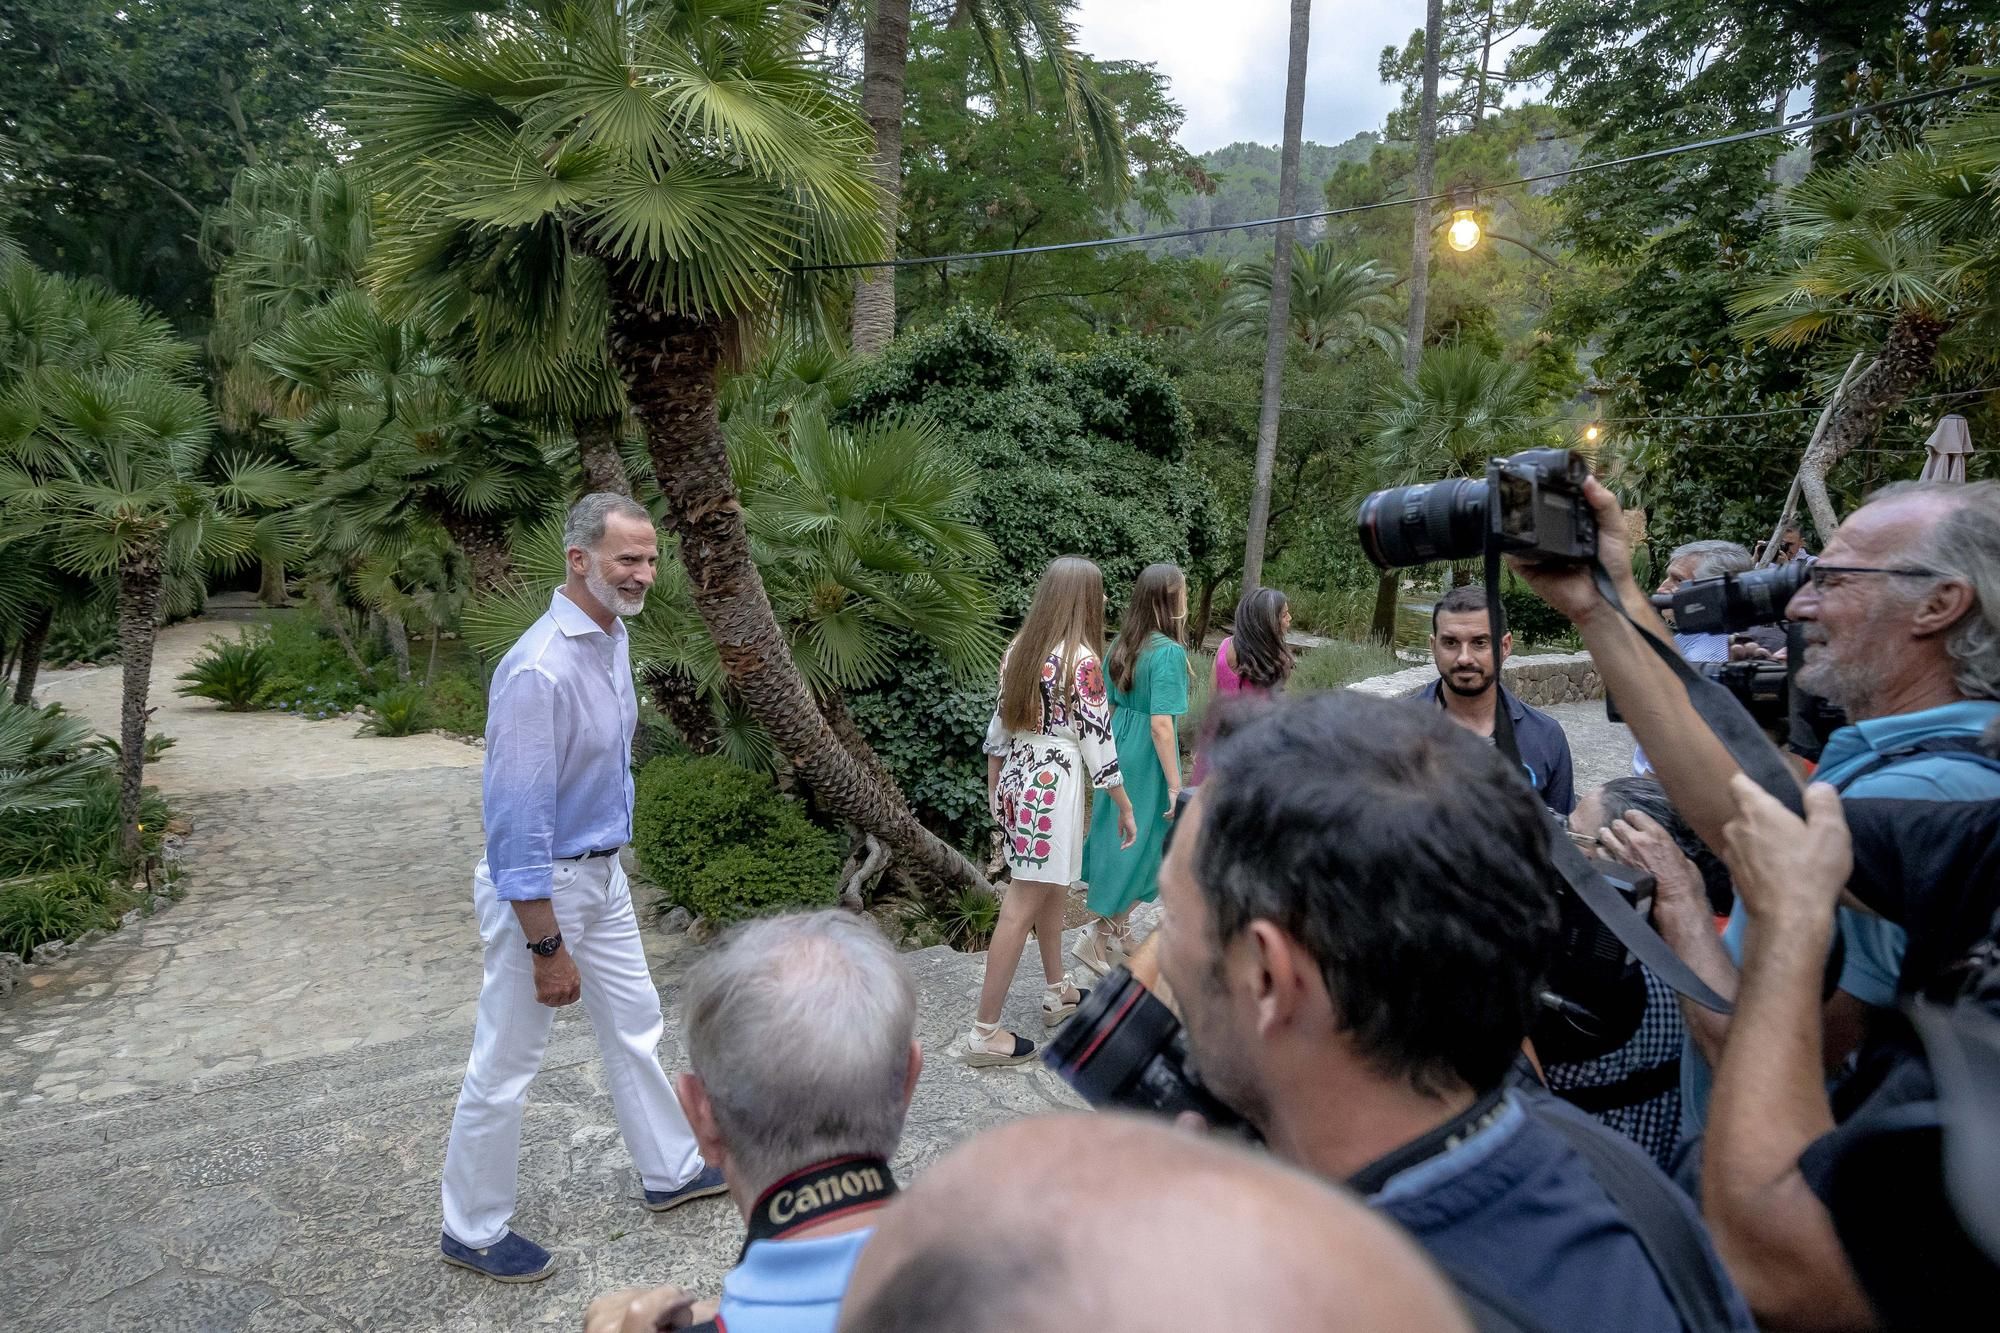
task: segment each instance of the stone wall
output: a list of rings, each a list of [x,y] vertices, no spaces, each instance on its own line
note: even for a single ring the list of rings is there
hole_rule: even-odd
[[[1519,655],[1506,661],[1502,671],[1506,687],[1525,703],[1538,707],[1600,699],[1604,696],[1601,678],[1587,653]],[[1438,677],[1434,666],[1425,665],[1355,683],[1350,688],[1381,697],[1405,697],[1426,687]]]

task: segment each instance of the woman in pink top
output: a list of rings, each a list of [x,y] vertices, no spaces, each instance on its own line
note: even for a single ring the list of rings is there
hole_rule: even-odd
[[[1216,707],[1227,695],[1267,696],[1282,690],[1296,662],[1284,638],[1292,623],[1287,598],[1275,588],[1260,588],[1239,601],[1232,622],[1233,634],[1221,641],[1215,661],[1213,690],[1191,780],[1197,784],[1205,774],[1207,741],[1212,734]]]

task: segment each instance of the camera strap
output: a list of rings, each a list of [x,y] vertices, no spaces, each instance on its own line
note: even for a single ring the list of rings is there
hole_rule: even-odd
[[[1567,837],[1555,837],[1551,843],[1551,857],[1564,882],[1634,958],[1677,993],[1714,1012],[1728,1015],[1734,1007],[1693,971],[1621,894],[1597,871]],[[1731,694],[1693,671],[1677,654],[1632,622],[1636,633],[1662,655],[1686,687],[1691,703],[1747,772],[1768,790],[1774,790],[1772,782],[1745,758],[1747,743],[1738,741],[1741,732],[1747,730],[1775,764],[1785,786],[1792,788],[1791,809],[1801,809],[1797,790],[1783,761]],[[1501,556],[1490,542],[1485,555],[1485,577],[1492,641],[1496,655],[1507,630],[1501,591]],[[1495,707],[1494,742],[1519,773],[1521,760],[1508,709],[1501,702]],[[1593,562],[1593,579],[1601,595],[1623,614],[1615,589],[1600,562]]]

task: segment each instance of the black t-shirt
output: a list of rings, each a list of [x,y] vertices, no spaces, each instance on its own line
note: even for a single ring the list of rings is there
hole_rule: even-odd
[[[1855,864],[1847,887],[1867,908],[1904,929],[1909,939],[1898,984],[1901,994],[1926,993],[1944,970],[1985,936],[2000,904],[2000,800],[1943,801],[1844,797],[1842,807],[1850,829]]]

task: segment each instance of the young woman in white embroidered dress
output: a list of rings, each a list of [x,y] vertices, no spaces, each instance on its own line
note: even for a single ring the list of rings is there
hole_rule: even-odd
[[[1089,789],[1107,788],[1117,806],[1120,837],[1128,847],[1136,836],[1133,810],[1123,791],[1102,668],[1104,597],[1101,571],[1087,559],[1064,556],[1047,566],[1021,629],[1002,660],[999,703],[986,736],[990,807],[1002,830],[1012,881],[1004,895],[973,1028],[960,1056],[970,1066],[1017,1064],[1033,1057],[1035,1044],[999,1027],[1001,1010],[1031,928],[1037,938],[1047,983],[1041,1007],[1045,1026],[1054,1027],[1073,1013],[1085,993],[1071,984],[1064,969],[1062,933],[1067,891],[1080,875]]]

